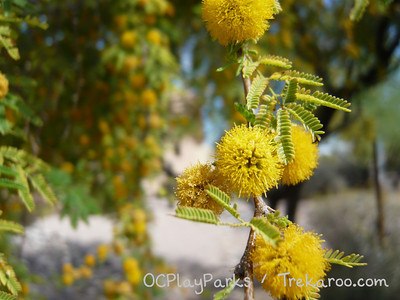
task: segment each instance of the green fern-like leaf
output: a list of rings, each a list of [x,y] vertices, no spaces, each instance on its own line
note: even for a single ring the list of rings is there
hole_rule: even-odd
[[[361,19],[364,14],[366,9],[369,4],[369,0],[355,0],[354,3],[354,5],[350,13],[350,19],[353,21],[358,21]]]
[[[323,126],[317,117],[316,117],[309,111],[305,109],[300,105],[294,103],[290,103],[290,104],[286,106],[286,108],[293,117],[298,120],[302,122],[307,129],[312,133],[314,141],[315,139],[319,140],[320,139],[319,135],[324,134],[324,131],[320,130]]]
[[[348,108],[350,105],[350,103],[343,99],[330,95],[329,94],[316,91],[312,95],[300,93],[296,93],[296,98],[301,101],[314,103],[315,104],[320,105],[347,112],[348,112],[352,111]]]
[[[280,108],[277,113],[277,130],[278,136],[277,134],[276,140],[278,143],[278,155],[280,159],[284,164],[288,164],[293,160],[294,156],[294,148],[292,140],[291,127],[291,123],[290,119],[289,112],[285,109]]]
[[[254,109],[258,108],[260,98],[268,85],[268,79],[262,76],[263,75],[258,75],[252,82],[251,86],[246,98],[247,108],[248,109]]]
[[[272,80],[277,80],[286,81],[295,80],[300,84],[310,86],[323,86],[322,80],[323,79],[319,77],[314,75],[300,72],[293,70],[288,70],[290,71],[282,72],[277,72],[271,75],[270,78]]]
[[[271,225],[265,217],[254,217],[250,222],[252,229],[256,231],[256,233],[262,236],[266,242],[274,246],[276,246],[277,243],[280,238],[280,233],[278,229],[275,226]]]
[[[0,178],[0,187],[5,188],[17,190],[23,190],[27,188],[23,185],[19,183],[9,179],[5,178]]]
[[[227,298],[229,295],[234,289],[236,285],[236,284],[235,280],[232,279],[229,283],[224,289],[220,291],[215,294],[214,295],[213,300],[222,300],[227,299]]]
[[[342,265],[351,268],[355,266],[364,266],[368,264],[360,262],[363,258],[363,256],[358,254],[353,254],[355,253],[345,256],[344,257],[344,252],[337,250],[334,251],[331,249],[327,251],[326,252],[324,256],[329,263],[334,264]]]
[[[0,174],[3,174],[7,176],[14,177],[18,175],[18,174],[13,168],[2,165],[0,165]]]
[[[42,174],[37,174],[29,177],[30,181],[35,189],[40,193],[44,200],[51,204],[55,204],[57,202],[57,198],[53,191]]]
[[[0,219],[0,231],[5,231],[12,232],[16,233],[21,234],[24,232],[24,227],[19,224],[11,221]]]
[[[260,64],[266,65],[283,68],[288,69],[290,69],[292,66],[292,62],[287,59],[283,57],[271,55],[269,55],[260,59]]]
[[[12,294],[13,295],[17,295],[20,290],[22,289],[20,284],[17,279],[14,271],[11,266],[10,267],[6,261],[5,262],[4,255],[0,253],[0,284],[6,288],[8,292]]]
[[[225,208],[230,214],[236,218],[240,218],[240,215],[236,209],[230,205],[231,200],[229,196],[225,192],[221,191],[218,187],[211,185],[210,185],[206,191],[209,196],[213,199],[221,206]]]
[[[219,223],[219,219],[218,218],[213,211],[207,209],[203,209],[190,207],[188,207],[181,206],[176,209],[175,214],[176,217],[189,220],[198,222],[214,224],[218,224]]]
[[[250,60],[245,60],[245,61],[243,64],[242,74],[243,78],[250,78],[259,65],[259,62],[254,62]]]
[[[272,116],[272,114],[268,109],[268,105],[260,105],[259,111],[258,112],[256,116],[255,122],[254,125],[263,129],[266,129],[269,124],[270,124]]]
[[[269,222],[273,225],[279,227],[277,228],[283,229],[293,223],[287,218],[289,217],[285,216],[280,216],[280,212],[277,210],[273,213],[271,213],[267,214],[267,218]]]
[[[254,124],[255,120],[255,116],[253,112],[247,109],[245,105],[236,102],[234,105],[235,105],[235,109],[252,125]]]
[[[1,291],[0,292],[0,300],[16,300],[17,298],[17,296],[16,295],[12,295],[12,294]]]
[[[35,204],[31,193],[29,187],[28,181],[25,173],[21,166],[17,166],[18,174],[16,178],[17,181],[24,186],[24,189],[20,189],[18,190],[18,194],[24,204],[30,213],[35,207]]]
[[[283,104],[287,104],[295,101],[296,99],[296,94],[298,89],[298,85],[297,80],[292,80],[288,81],[284,88],[283,93]]]
[[[11,38],[11,30],[9,26],[0,26],[0,47],[4,47],[11,58],[15,59],[13,60],[18,60],[20,57],[19,51],[17,47],[15,47],[14,43]]]
[[[42,172],[49,171],[49,166],[40,159],[30,154],[23,150],[8,146],[1,146],[0,149],[0,156],[5,158],[24,167],[28,166],[30,167],[28,171],[38,171]]]

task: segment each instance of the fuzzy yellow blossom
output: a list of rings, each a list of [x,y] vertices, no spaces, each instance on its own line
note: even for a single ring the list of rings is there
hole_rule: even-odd
[[[108,299],[115,299],[114,297],[117,291],[118,287],[118,283],[112,280],[105,280],[104,282],[103,280],[103,285],[104,293]]]
[[[140,65],[140,59],[138,57],[131,55],[129,56],[127,56],[124,61],[123,66],[125,72],[128,72],[134,69],[138,66]]]
[[[79,273],[80,277],[86,279],[90,279],[93,275],[92,269],[87,266],[83,266],[81,267],[80,267],[78,271],[79,271]]]
[[[207,186],[211,184],[218,187],[223,190],[227,190],[226,186],[223,182],[221,177],[211,164],[198,164],[186,169],[177,179],[176,195],[178,199],[178,206],[186,206],[199,208],[213,210],[217,215],[222,214],[223,208],[206,193]]]
[[[283,230],[283,240],[275,247],[265,242],[261,235],[257,237],[254,249],[251,255],[255,277],[261,282],[264,289],[270,292],[271,296],[277,299],[299,300],[307,297],[312,293],[313,288],[310,284],[306,285],[307,279],[311,284],[320,285],[329,267],[328,263],[324,257],[325,252],[321,246],[322,241],[316,233],[304,232],[302,228],[293,223]],[[301,280],[301,284],[296,284],[294,280]],[[292,284],[288,284],[291,277]]]
[[[224,46],[230,43],[236,43],[245,41],[251,39],[258,40],[269,27],[268,20],[272,19],[276,9],[276,0],[203,0],[202,17],[205,22],[206,28],[210,32],[211,36]]]
[[[68,263],[64,263],[63,266],[63,273],[73,273],[74,269],[72,265],[73,264]]]
[[[4,74],[0,72],[0,99],[4,98],[7,94],[9,89],[9,83],[7,78]]]
[[[243,125],[236,126],[229,130],[217,145],[216,156],[216,165],[218,170],[231,187],[233,191],[238,193],[238,195],[246,197],[250,196],[261,195],[277,185],[281,177],[281,168],[276,151],[276,146],[273,141],[273,136],[268,134],[263,130],[257,127],[249,127]]]
[[[132,48],[135,46],[137,38],[136,32],[132,30],[128,30],[130,31],[124,31],[121,37],[121,44],[126,48]]]
[[[130,82],[132,87],[138,89],[138,88],[142,88],[146,83],[146,79],[144,75],[142,74],[135,74],[130,77]]]
[[[73,274],[67,273],[62,275],[62,280],[63,284],[67,286],[71,286],[74,282],[75,279]]]
[[[149,42],[155,45],[160,45],[162,41],[162,36],[160,32],[156,29],[153,29],[148,32],[146,37]]]
[[[101,262],[105,261],[108,255],[109,249],[108,245],[102,244],[97,247],[97,255],[100,262]]]
[[[87,266],[92,267],[95,265],[96,261],[94,256],[90,254],[89,254],[85,256],[84,261]]]
[[[138,261],[135,259],[130,257],[130,258],[125,259],[123,263],[123,268],[127,279],[132,285],[136,285],[140,282],[141,276],[141,272]]]
[[[141,101],[144,105],[148,106],[152,106],[156,104],[157,102],[157,95],[153,90],[149,89],[146,89],[142,92],[141,97]]]
[[[294,185],[305,180],[309,179],[313,174],[314,170],[318,164],[318,148],[317,144],[313,143],[311,134],[303,129],[302,127],[293,124],[292,129],[292,138],[294,147],[294,151],[295,155],[293,160],[288,164],[284,167],[282,178],[283,184],[288,185]]]

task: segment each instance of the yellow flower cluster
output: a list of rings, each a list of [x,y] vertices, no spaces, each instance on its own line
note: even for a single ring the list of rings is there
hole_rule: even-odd
[[[130,283],[126,281],[122,281],[120,282],[108,279],[103,282],[103,285],[104,293],[107,299],[113,299],[111,300],[117,299],[122,296],[127,296],[132,294],[132,288]]]
[[[83,279],[89,279],[93,276],[93,272],[90,266],[86,265],[83,265],[77,268],[75,268],[69,263],[65,263],[63,266],[62,281],[64,285],[69,286],[73,284],[76,280]]]
[[[217,40],[221,44],[225,46],[231,43],[237,43],[252,39],[258,40],[264,33],[268,29],[269,25],[267,20],[272,19],[276,9],[276,0],[203,0],[202,16],[206,26],[212,37]]]
[[[294,157],[293,161],[286,165],[283,171],[282,179],[282,183],[286,185],[294,185],[310,178],[318,164],[318,149],[317,144],[313,143],[311,134],[305,131],[302,127],[293,124],[292,129],[292,141],[293,141],[295,157]]]
[[[255,276],[262,284],[263,288],[269,292],[275,298],[279,299],[284,298],[290,300],[294,300],[306,298],[312,293],[313,288],[308,282],[314,285],[320,284],[322,279],[324,278],[329,267],[328,263],[324,257],[324,251],[321,246],[322,241],[317,234],[305,231],[293,223],[283,230],[283,239],[276,248],[265,242],[261,236],[257,237],[254,249],[251,255]]]
[[[274,143],[274,137],[258,127],[249,127],[243,125],[234,127],[229,131],[225,135],[217,146],[216,157],[216,166],[223,177],[238,195],[246,197],[260,195],[272,188],[278,185],[282,172],[280,162],[276,152],[276,146]]]
[[[109,245],[102,244],[97,247],[97,258],[92,254],[87,254],[84,258],[84,262],[82,265],[75,268],[71,263],[64,263],[62,270],[62,277],[61,279],[64,285],[69,286],[73,284],[76,280],[83,279],[88,279],[92,278],[93,274],[93,269],[96,265],[96,260],[101,263],[105,261],[108,256],[109,250]]]
[[[131,284],[135,286],[140,282],[142,275],[142,273],[140,269],[138,261],[134,258],[130,257],[123,262],[123,267],[127,281]]]
[[[4,74],[0,72],[0,100],[4,98],[7,94],[9,89],[9,83],[7,78]]]
[[[212,165],[208,164],[197,164],[185,170],[177,180],[176,196],[178,197],[178,206],[186,206],[213,210],[217,215],[222,213],[223,208],[214,201],[205,191],[210,184],[218,187],[223,190],[226,190],[226,186],[223,182],[220,175]]]

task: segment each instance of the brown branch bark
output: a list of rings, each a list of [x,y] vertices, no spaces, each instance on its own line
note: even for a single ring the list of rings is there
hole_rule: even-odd
[[[253,264],[251,260],[251,253],[254,247],[255,243],[256,235],[255,231],[251,228],[248,239],[246,247],[240,261],[235,268],[234,273],[235,277],[242,280],[245,280],[244,289],[244,300],[254,300],[254,289],[253,268]],[[264,201],[261,196],[257,196],[253,198],[254,204],[254,217],[259,217],[268,213],[267,207]]]

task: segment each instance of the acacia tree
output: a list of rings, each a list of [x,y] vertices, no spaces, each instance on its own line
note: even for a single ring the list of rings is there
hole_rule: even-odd
[[[243,81],[244,97],[234,106],[245,120],[244,124],[236,125],[225,133],[216,146],[215,161],[205,164],[198,164],[188,168],[177,179],[176,195],[178,199],[177,217],[194,221],[236,227],[250,227],[250,232],[244,254],[234,270],[233,279],[224,289],[215,295],[214,299],[225,299],[240,279],[244,281],[245,299],[254,299],[253,277],[260,281],[264,289],[277,299],[316,299],[326,273],[332,264],[341,264],[349,267],[363,265],[359,260],[363,257],[354,253],[345,257],[343,252],[323,249],[321,237],[314,233],[308,232],[286,218],[265,203],[262,195],[279,184],[294,185],[309,179],[317,164],[318,154],[317,145],[323,132],[321,122],[315,115],[316,108],[322,106],[350,113],[349,103],[345,100],[317,90],[323,85],[321,77],[293,70],[291,61],[280,56],[260,54],[253,45],[270,26],[270,20],[283,9],[277,0],[244,1],[206,0],[202,4],[202,17],[211,36],[227,49],[228,63],[217,70],[236,67],[236,73]],[[231,194],[238,196],[238,201],[249,200],[254,203],[254,217],[248,221],[242,219],[236,203],[232,204]],[[281,278],[284,273],[297,282],[305,282],[307,276],[316,286],[301,284],[289,285]],[[220,218],[221,213],[226,210],[238,221],[233,223],[223,222]]]

